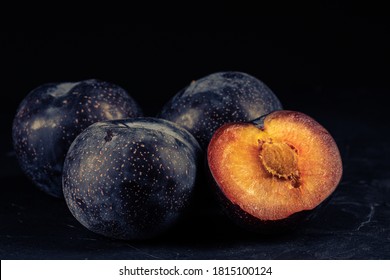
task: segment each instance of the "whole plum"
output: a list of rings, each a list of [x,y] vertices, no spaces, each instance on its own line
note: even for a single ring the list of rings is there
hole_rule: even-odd
[[[201,149],[195,138],[188,132],[175,124],[165,120],[152,118],[136,118],[134,119],[99,122],[92,125],[83,131],[72,144],[66,157],[63,175],[63,189],[65,200],[72,214],[80,223],[93,232],[109,237],[123,239],[144,239],[153,237],[167,230],[183,215],[191,201],[197,176],[199,156]]]
[[[31,91],[20,104],[13,122],[13,141],[15,152],[22,170],[35,184],[38,188],[55,197],[63,197],[61,179],[64,159],[69,147],[76,136],[91,124],[99,121],[142,116],[140,108],[124,89],[112,83],[92,79],[73,83],[52,83],[43,85]]]
[[[163,108],[158,117],[172,121],[180,125],[192,133],[199,142],[202,148],[206,149],[209,142],[216,129],[226,123],[232,122],[249,121],[271,112],[282,108],[281,103],[271,90],[262,82],[253,76],[240,72],[219,72],[207,76],[193,82],[174,96]]]

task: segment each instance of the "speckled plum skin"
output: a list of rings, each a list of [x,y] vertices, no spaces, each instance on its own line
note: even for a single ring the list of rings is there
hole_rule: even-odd
[[[163,108],[158,117],[172,121],[180,125],[193,134],[203,148],[205,150],[213,134],[221,125],[231,122],[250,121],[260,116],[282,108],[281,103],[271,90],[262,82],[254,77],[242,72],[218,72],[205,77],[193,82],[173,97]]]
[[[86,80],[81,82],[69,83],[53,83],[43,85],[31,91],[20,104],[13,122],[13,141],[15,152],[22,170],[35,184],[38,188],[51,195],[59,198],[63,197],[61,180],[64,159],[69,147],[76,136],[88,126],[98,121],[135,117],[142,115],[140,108],[124,89],[111,83],[97,80]]]
[[[191,203],[198,170],[198,163],[201,149],[195,138],[187,131],[173,123],[165,120],[153,118],[136,118],[134,119],[100,122],[93,124],[81,133],[72,144],[69,150],[65,161],[63,177],[63,191],[66,202],[71,212],[78,221],[87,228],[94,232],[108,237],[122,239],[145,239],[153,237],[167,230],[184,214]]]

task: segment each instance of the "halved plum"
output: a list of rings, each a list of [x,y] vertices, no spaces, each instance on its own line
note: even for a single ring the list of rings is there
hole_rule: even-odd
[[[327,130],[312,118],[302,113],[290,111],[276,111],[263,117],[260,124],[256,122],[248,123],[230,123],[219,128],[213,136],[208,147],[207,159],[211,174],[217,186],[217,191],[230,217],[239,224],[250,229],[264,231],[275,228],[282,228],[305,218],[314,209],[327,199],[337,187],[342,175],[342,162],[338,148],[334,140]]]

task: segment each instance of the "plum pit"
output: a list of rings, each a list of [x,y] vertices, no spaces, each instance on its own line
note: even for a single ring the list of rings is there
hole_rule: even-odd
[[[259,141],[260,145],[260,156],[261,162],[267,172],[271,175],[280,179],[285,180],[290,180],[293,187],[300,187],[299,181],[298,160],[298,155],[296,150],[288,144],[284,142],[278,142],[271,140],[267,141]]]

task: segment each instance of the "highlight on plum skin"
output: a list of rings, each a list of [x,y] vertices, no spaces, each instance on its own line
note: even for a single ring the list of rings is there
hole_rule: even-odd
[[[79,135],[72,144],[66,156],[63,175],[63,189],[65,200],[71,213],[83,226],[96,233],[112,238],[132,240],[148,239],[162,234],[174,226],[186,213],[192,205],[193,196],[197,178],[201,149],[195,138],[187,131],[173,123],[165,120],[145,117],[121,120],[98,122],[90,126]]]
[[[273,112],[263,118],[262,122],[230,123],[219,128],[213,136],[208,147],[207,158],[210,173],[222,205],[228,215],[237,223],[249,229],[260,231],[266,231],[270,228],[282,228],[286,225],[295,224],[304,219],[332,195],[342,177],[342,160],[336,143],[328,131],[312,118],[299,112],[281,110]]]
[[[50,83],[42,85],[34,89],[23,99],[18,108],[13,122],[12,131],[13,144],[20,167],[26,176],[41,190],[54,197],[63,198],[61,178],[64,160],[69,147],[78,134],[90,125],[99,121],[138,117],[142,116],[142,110],[134,99],[130,96],[126,90],[115,84],[95,79],[91,79],[78,82]]]
[[[249,121],[261,115],[269,113],[273,111],[282,109],[282,105],[277,97],[267,85],[258,79],[246,73],[232,71],[214,73],[192,82],[186,87],[180,91],[169,101],[164,106],[158,116],[178,124],[189,131],[198,141],[205,151],[213,134],[222,124],[233,122]]]

